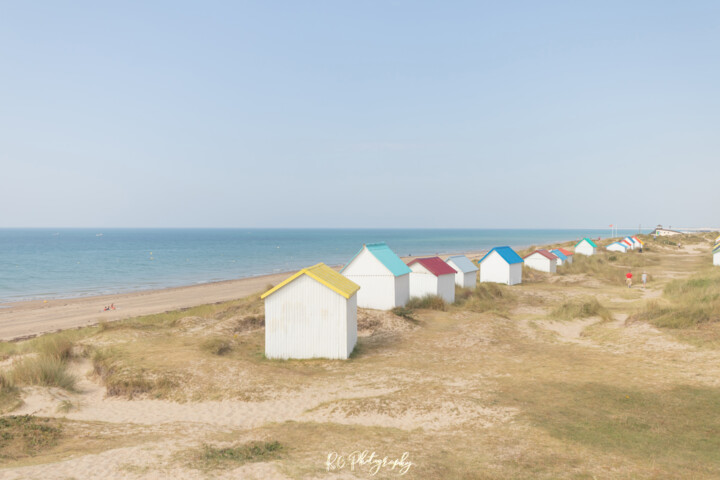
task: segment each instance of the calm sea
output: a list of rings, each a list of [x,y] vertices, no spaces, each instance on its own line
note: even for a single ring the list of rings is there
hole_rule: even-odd
[[[499,245],[525,246],[590,237],[609,236],[609,230],[534,230],[512,229],[461,230],[387,229],[108,229],[100,230],[78,229],[0,229],[0,303],[31,299],[63,298],[123,292],[204,283],[293,270],[319,262],[334,265],[346,263],[364,243],[384,241],[401,256],[484,250]],[[632,234],[638,232],[628,230],[619,234]]]

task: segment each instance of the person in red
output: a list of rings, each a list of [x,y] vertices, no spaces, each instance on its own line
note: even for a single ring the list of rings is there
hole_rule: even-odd
[[[629,289],[632,285],[632,279],[633,275],[632,275],[631,271],[627,271],[629,272],[626,275],[626,283]]]

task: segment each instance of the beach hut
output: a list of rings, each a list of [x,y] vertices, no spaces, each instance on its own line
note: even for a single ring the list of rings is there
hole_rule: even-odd
[[[521,284],[522,280],[522,268],[523,260],[510,246],[494,247],[478,263],[480,270],[480,282],[484,282],[503,283],[509,285]]]
[[[635,247],[634,242],[633,242],[631,237],[625,237],[625,238],[621,240],[621,242],[627,245],[629,249],[634,250]]]
[[[574,255],[574,253],[564,248],[559,248],[556,250],[563,254],[567,257],[567,260],[563,260],[563,262],[558,262],[558,266],[559,265],[567,263],[568,264],[572,264]]]
[[[455,284],[461,287],[474,288],[476,287],[477,279],[477,271],[479,270],[476,265],[465,256],[460,254],[459,256],[453,256],[446,259],[446,263],[458,272],[455,274]]]
[[[426,258],[417,258],[408,263],[408,267],[411,269],[410,278],[410,297],[423,297],[429,295],[435,295],[439,296],[449,303],[453,303],[455,298],[455,276],[457,271],[438,257],[430,257]]]
[[[713,265],[718,266],[720,266],[720,245],[717,245],[713,250]]]
[[[533,269],[549,273],[556,273],[557,263],[558,257],[546,249],[539,249],[524,257],[523,260],[526,266]]]
[[[386,310],[405,305],[409,297],[410,285],[410,268],[384,243],[373,243],[364,245],[360,250],[341,271],[340,273],[360,286],[361,288],[357,295],[359,307]]]
[[[576,244],[575,249],[575,253],[584,255],[589,256],[593,256],[596,252],[597,246],[590,238],[584,238]]]
[[[637,236],[634,236],[630,237],[633,242],[634,246],[635,249],[641,248],[644,244]]]
[[[556,262],[558,267],[559,266],[563,266],[562,265],[570,263],[568,260],[569,257],[558,249],[554,249],[550,252],[557,258]]]
[[[626,253],[629,248],[627,244],[623,242],[614,242],[606,246],[606,250],[615,252]]]
[[[268,358],[291,359],[321,358],[340,359],[347,359],[353,350],[357,339],[357,292],[361,287],[322,263],[303,269],[261,295],[265,302],[265,354]]]

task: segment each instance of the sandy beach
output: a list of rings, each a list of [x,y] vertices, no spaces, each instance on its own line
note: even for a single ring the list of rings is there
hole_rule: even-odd
[[[270,284],[276,284],[291,275],[293,271],[274,274],[189,286],[117,294],[66,299],[37,300],[4,304],[0,311],[0,339],[5,341],[26,338],[50,332],[93,325],[102,322],[109,322],[144,315],[154,314],[201,305],[227,301],[241,298],[263,291]],[[466,253],[470,259],[477,258],[481,252]],[[114,303],[116,310],[104,311],[104,307]],[[417,257],[403,257],[407,261]],[[342,266],[332,266],[339,271]],[[453,255],[449,253],[441,256]]]

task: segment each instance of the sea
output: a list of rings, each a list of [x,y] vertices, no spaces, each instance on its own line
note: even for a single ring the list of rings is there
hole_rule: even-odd
[[[523,247],[584,238],[609,237],[610,229],[580,229],[42,229],[0,229],[0,304],[28,300],[82,297],[207,283],[296,270],[320,262],[330,265],[339,265],[347,263],[364,243],[385,242],[400,256],[476,252],[504,245]],[[620,230],[617,235],[637,234],[637,230]]]

